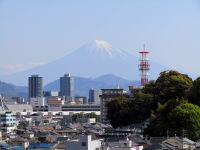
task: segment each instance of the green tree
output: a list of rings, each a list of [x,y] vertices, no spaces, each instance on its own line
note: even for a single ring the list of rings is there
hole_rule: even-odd
[[[200,106],[200,77],[197,78],[197,79],[193,81],[193,85],[190,91],[190,95],[189,98],[190,102],[199,106]]]
[[[84,116],[87,118],[96,118],[96,120],[98,120],[98,116],[94,113],[93,112],[91,113],[86,113]]]
[[[184,103],[186,104],[181,104],[179,105],[171,111],[169,115],[170,123],[171,130],[176,130],[177,133],[180,137],[182,135],[182,131],[183,129],[187,131],[187,137],[194,140],[199,138],[200,134],[200,107],[196,105],[194,105],[190,103]]]
[[[108,101],[106,105],[107,109],[107,116],[108,120],[110,120],[111,125],[115,128],[125,126],[131,124],[132,120],[132,117],[130,112],[131,112],[130,108],[131,104],[131,100],[127,98],[123,97],[125,96],[121,96],[119,97],[118,97],[110,101]]]
[[[154,80],[150,80],[148,84],[146,84],[142,90],[143,93],[146,93],[151,94],[155,96],[156,94],[156,84]]]
[[[116,98],[106,103],[107,111],[107,117],[110,121],[111,125],[115,128],[129,125],[135,123],[141,123],[142,121],[150,116],[151,106],[152,95],[143,93],[142,92],[138,92],[136,95],[136,96],[135,100],[131,100],[122,96]]]
[[[159,102],[163,104],[169,100],[172,99],[176,99],[176,98],[180,99],[185,98],[187,97],[190,89],[192,85],[192,79],[186,75],[184,74],[182,74],[172,70],[168,71],[165,71],[161,72],[159,77],[156,81],[155,85],[156,97],[158,101]]]
[[[147,134],[153,136],[166,136],[167,130],[169,130],[170,123],[169,114],[175,107],[183,103],[187,103],[187,100],[181,99],[180,101],[177,97],[177,99],[173,99],[169,100],[164,104],[160,104],[158,101],[156,110],[152,110],[151,116],[151,120],[150,124],[146,130],[145,129],[145,134]],[[175,134],[173,133],[175,132],[171,132],[171,135]]]
[[[115,128],[136,123],[141,123],[145,118],[151,117],[150,126],[146,129],[145,133],[155,136],[159,136],[166,135],[166,131],[167,131],[170,125],[170,121],[169,114],[177,105],[188,102],[184,99],[187,99],[191,89],[192,85],[192,79],[186,75],[172,70],[168,71],[164,71],[160,73],[160,75],[156,81],[152,80],[141,89],[138,93],[134,95],[134,100],[132,100],[122,97],[117,98],[107,103],[108,113],[107,117]]]
[[[75,121],[79,118],[96,118],[96,120],[98,120],[98,116],[94,113],[85,113],[87,114],[80,113],[76,113],[72,115],[72,121]]]
[[[72,115],[72,121],[75,121],[79,118],[83,118],[83,114],[81,113],[76,113]]]
[[[145,119],[150,117],[152,106],[153,108],[153,96],[152,94],[148,94],[144,93],[141,91],[140,91],[136,94],[135,95],[135,99],[133,102],[132,100],[131,111],[132,116],[134,116],[133,121],[133,123],[140,123],[145,120]]]

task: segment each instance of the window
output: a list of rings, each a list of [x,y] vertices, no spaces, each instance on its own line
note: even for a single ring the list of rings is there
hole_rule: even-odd
[[[82,142],[82,146],[85,147],[86,146],[86,142]]]

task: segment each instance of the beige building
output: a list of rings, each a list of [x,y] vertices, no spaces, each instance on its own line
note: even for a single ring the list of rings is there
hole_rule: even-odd
[[[53,97],[48,97],[48,103],[47,101],[48,105],[48,111],[61,111],[62,109],[62,107],[65,103],[65,101],[61,99],[62,98],[55,96],[51,96]]]

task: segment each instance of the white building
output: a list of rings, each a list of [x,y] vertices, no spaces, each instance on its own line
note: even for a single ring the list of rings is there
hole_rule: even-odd
[[[120,140],[119,142],[119,145],[114,147],[109,147],[109,149],[107,150],[143,150],[143,146],[133,145],[132,141],[128,139],[124,140]]]
[[[33,107],[38,106],[45,106],[45,98],[43,97],[31,97],[30,99],[30,103]]]
[[[86,136],[82,136],[81,135],[80,140],[66,141],[66,149],[64,150],[100,150],[102,141],[100,140],[92,140],[91,135],[84,135]]]
[[[9,133],[13,131],[15,128],[16,130],[16,118],[10,113],[12,112],[4,112],[6,113],[1,113],[0,116],[0,130],[4,130],[2,131]]]
[[[29,143],[28,139],[22,138],[16,137],[18,138],[10,139],[9,142],[12,147],[17,146],[19,146],[25,148],[25,149],[28,148],[29,144]]]

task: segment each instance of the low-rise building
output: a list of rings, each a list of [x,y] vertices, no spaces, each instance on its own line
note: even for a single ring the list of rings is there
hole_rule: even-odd
[[[64,150],[100,150],[100,149],[102,145],[102,140],[92,140],[92,136],[90,135],[83,135],[85,136],[81,136],[80,139],[81,140],[70,140],[66,141],[66,149]]]
[[[62,110],[62,106],[65,104],[65,100],[62,100],[60,97],[56,96],[50,96],[52,97],[48,97],[48,111],[61,111]]]
[[[1,130],[8,133],[12,132],[15,128],[16,130],[16,119],[12,114],[11,112],[4,112],[6,113],[1,113],[0,116],[0,130]]]
[[[10,146],[14,147],[15,146],[19,146],[25,148],[25,149],[28,148],[29,144],[29,143],[28,139],[22,138],[13,138],[15,139],[10,139],[9,142]]]
[[[132,141],[128,139],[124,140],[120,140],[119,142],[119,145],[118,146],[110,147],[109,146],[108,150],[143,150],[143,146],[140,146],[136,144],[134,145]]]
[[[94,112],[100,112],[100,105],[96,105],[82,104],[78,105],[76,104],[72,105],[68,105],[66,104],[62,106],[62,111],[77,112],[75,113],[80,112],[89,112],[87,113]]]
[[[31,97],[30,99],[30,103],[33,107],[38,106],[45,106],[45,98],[43,97]]]

